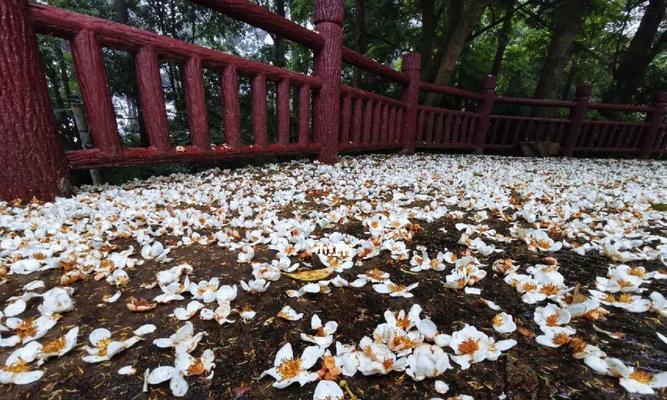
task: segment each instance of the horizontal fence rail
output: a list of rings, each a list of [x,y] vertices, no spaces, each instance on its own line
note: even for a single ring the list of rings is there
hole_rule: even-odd
[[[667,155],[666,93],[659,92],[651,105],[592,103],[590,85],[578,86],[574,100],[533,99],[497,95],[495,77],[483,78],[479,92],[420,81],[420,54],[408,53],[403,56],[401,72],[343,46],[343,0],[314,0],[314,30],[301,26],[247,0],[197,0],[193,2],[313,50],[314,72],[302,74],[105,20],[23,0],[3,0],[0,7],[0,105],[5,112],[0,117],[0,157],[4,166],[0,171],[0,199],[7,200],[36,196],[45,200],[68,192],[69,169],[141,165],[170,162],[208,161],[265,155],[316,155],[321,162],[334,163],[339,152],[400,150],[409,155],[417,149],[457,150],[515,153],[526,143],[548,143],[564,156],[601,154],[646,157]],[[92,148],[64,152],[60,141],[37,44],[36,33],[69,40]],[[119,133],[103,55],[104,49],[126,51],[133,57],[141,116],[147,147],[124,147]],[[189,145],[175,146],[170,135],[164,89],[161,80],[161,64],[177,63],[182,69]],[[402,87],[400,100],[342,84],[342,63],[346,63]],[[218,74],[220,94],[219,106],[224,142],[212,143],[203,73]],[[442,107],[440,102],[420,104],[421,93],[458,100],[459,106]],[[250,116],[242,115],[240,96],[250,96]],[[527,115],[507,115],[499,111],[511,106]],[[241,81],[249,83],[248,89],[242,89]],[[275,113],[269,118],[269,103]],[[241,125],[249,119],[251,127]]]

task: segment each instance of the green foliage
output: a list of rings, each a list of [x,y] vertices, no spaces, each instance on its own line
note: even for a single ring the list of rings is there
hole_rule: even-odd
[[[292,43],[278,51],[274,43],[279,39],[248,25],[184,0],[126,0],[129,25],[207,47],[270,64],[282,59],[289,70],[311,74],[313,67],[313,51]],[[588,0],[589,12],[571,50],[571,56],[559,92],[565,98],[572,98],[576,84],[591,82],[595,101],[601,99],[611,87],[621,54],[630,42],[648,0]],[[498,77],[497,91],[504,95],[525,97],[534,93],[550,39],[557,2],[546,0],[515,0],[510,34]],[[402,53],[420,50],[422,43],[422,5],[428,0],[366,0],[363,36],[367,56],[398,69]],[[470,34],[458,59],[451,81],[452,85],[478,91],[480,80],[489,73],[497,52],[500,32],[509,0],[494,0],[486,10]],[[70,102],[80,96],[68,41],[40,35],[39,44],[45,66],[50,93],[63,139],[68,149],[81,148],[74,119],[70,109]],[[119,115],[118,122],[125,146],[146,146],[132,55],[123,51],[103,49],[109,85]],[[173,60],[161,60],[161,71],[172,144],[177,145],[190,144],[182,74],[184,65]],[[204,76],[207,108],[212,144],[224,143],[220,89],[220,71],[206,68]],[[666,89],[667,54],[663,51],[652,61],[636,94],[636,102],[651,102],[656,89]],[[345,65],[342,75],[343,83],[393,97],[400,96],[400,86]],[[115,0],[49,0],[50,5],[116,21]],[[240,77],[241,92],[242,140],[248,144],[252,139],[250,77]],[[285,0],[288,19],[312,28],[313,0]],[[457,4],[457,0],[434,0],[435,53],[446,32],[445,15]],[[345,0],[344,45],[356,50],[357,9],[355,0]],[[267,84],[270,136],[275,136],[275,87],[271,83]],[[458,99],[446,97],[443,105],[469,108]],[[530,110],[513,107],[506,107],[499,111],[514,114],[525,114]],[[257,0],[259,4],[274,11],[275,0]],[[114,171],[107,171],[107,179],[115,181]],[[292,115],[292,136],[297,122]],[[628,115],[630,120],[642,115]],[[124,171],[123,178],[133,177]]]

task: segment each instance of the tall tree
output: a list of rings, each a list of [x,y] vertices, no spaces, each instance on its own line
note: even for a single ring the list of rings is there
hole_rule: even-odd
[[[570,50],[577,34],[581,28],[585,17],[590,8],[590,0],[564,0],[555,13],[554,18],[555,23],[547,53],[543,63],[540,76],[535,93],[535,97],[540,98],[554,98],[558,93],[558,88],[560,79],[566,67],[571,54]]]
[[[638,28],[632,40],[626,50],[621,54],[619,64],[615,71],[612,84],[606,96],[606,101],[627,103],[632,101],[633,96],[641,82],[649,65],[655,56],[667,47],[667,30],[660,35],[659,30],[667,11],[667,0],[650,0],[646,8]]]
[[[126,0],[114,0],[114,8],[116,20],[121,23],[126,24],[128,23],[128,9]]]
[[[284,39],[277,35],[271,35],[274,42],[273,53],[273,65],[280,67],[285,67],[286,63],[287,43]],[[282,17],[286,17],[286,0],[274,0],[274,12]]]
[[[497,77],[499,76],[502,62],[506,48],[510,41],[512,30],[512,20],[514,12],[514,5],[516,0],[505,0],[505,12],[503,22],[500,30],[498,33],[498,42],[496,51],[490,74]]]
[[[436,53],[429,66],[430,71],[428,73],[427,79],[432,80],[436,83],[446,85],[448,84],[455,66],[470,34],[479,23],[483,13],[493,0],[452,0],[447,6],[445,14],[445,27]],[[436,104],[440,102],[442,96],[434,94],[430,94],[427,99],[428,104]]]
[[[356,13],[354,34],[355,36],[355,50],[362,54],[366,53],[367,44],[365,20],[365,0],[355,0],[355,13]],[[359,68],[355,67],[353,73],[353,86],[359,87],[361,83],[361,72]]]

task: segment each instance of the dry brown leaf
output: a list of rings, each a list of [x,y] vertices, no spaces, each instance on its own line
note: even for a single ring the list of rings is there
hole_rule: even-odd
[[[156,303],[150,303],[147,299],[143,298],[137,299],[135,297],[131,297],[127,300],[129,301],[126,305],[129,310],[133,312],[143,312],[152,310],[156,307]]]
[[[305,281],[317,281],[325,279],[335,271],[331,268],[323,268],[321,269],[309,270],[305,270],[293,273],[283,273],[283,275],[296,280]]]
[[[521,326],[517,326],[517,331],[522,335],[526,337],[532,338],[535,337],[535,333],[531,330],[525,327]]]

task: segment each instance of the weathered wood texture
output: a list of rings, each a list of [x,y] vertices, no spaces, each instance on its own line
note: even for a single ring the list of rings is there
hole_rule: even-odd
[[[67,194],[69,190],[68,170],[49,99],[45,78],[29,13],[27,0],[3,0],[0,4],[0,109],[0,199],[8,201],[16,199],[29,199],[35,196],[44,200],[52,200],[54,196]]]
[[[314,68],[315,75],[321,80],[322,86],[314,98],[314,124],[313,129],[315,138],[321,146],[318,159],[326,164],[336,162],[338,151],[337,147],[340,116],[340,96],[342,56],[342,29],[344,0],[314,0],[314,16],[315,28],[325,40],[324,47],[315,53]]]
[[[403,89],[402,98],[406,105],[406,112],[403,121],[403,139],[402,137],[403,151],[406,154],[413,154],[415,150],[417,129],[417,112],[420,84],[420,77],[421,55],[417,53],[404,54],[402,62],[403,71],[409,78],[409,84]]]

